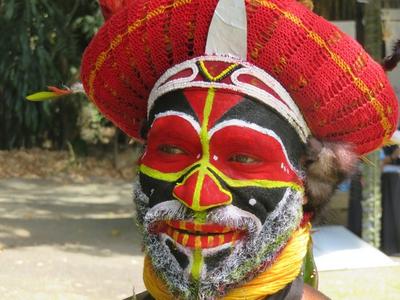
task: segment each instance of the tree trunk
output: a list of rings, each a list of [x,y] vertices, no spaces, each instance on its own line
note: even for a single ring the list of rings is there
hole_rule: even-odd
[[[362,238],[375,247],[379,248],[380,244],[381,217],[382,213],[381,208],[381,185],[380,178],[381,174],[380,165],[380,157],[379,152],[375,152],[368,155],[367,158],[370,162],[364,163],[362,168],[363,178],[363,194],[362,207],[363,211],[362,226]],[[366,49],[378,62],[382,56],[382,44],[381,7],[381,0],[369,0],[364,9],[364,45]]]

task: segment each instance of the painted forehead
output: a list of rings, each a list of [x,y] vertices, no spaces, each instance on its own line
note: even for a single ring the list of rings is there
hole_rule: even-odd
[[[248,123],[254,124],[263,128],[274,131],[278,135],[282,141],[290,158],[296,162],[304,150],[304,146],[297,134],[287,121],[271,109],[248,96],[224,90],[216,90],[212,107],[208,118],[208,130],[230,120],[239,120]],[[178,90],[168,93],[157,99],[149,115],[148,125],[151,125],[157,115],[170,111],[178,112],[188,116],[199,124],[202,124],[206,100],[208,95],[208,89],[192,88],[193,89]],[[146,136],[146,132],[150,128],[146,128],[143,135]]]

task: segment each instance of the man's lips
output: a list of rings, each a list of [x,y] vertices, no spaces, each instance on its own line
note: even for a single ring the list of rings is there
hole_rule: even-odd
[[[232,243],[244,237],[245,231],[216,224],[202,224],[185,221],[174,221],[167,221],[158,223],[157,226],[153,227],[155,233],[164,233],[171,237],[176,242],[185,247],[192,248],[198,248],[203,249],[212,248],[223,245],[223,244]]]

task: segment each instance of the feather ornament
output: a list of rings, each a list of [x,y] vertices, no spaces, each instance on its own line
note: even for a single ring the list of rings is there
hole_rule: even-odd
[[[394,45],[393,47],[392,54],[384,58],[382,65],[385,71],[391,71],[396,67],[400,60],[400,40],[398,40]]]

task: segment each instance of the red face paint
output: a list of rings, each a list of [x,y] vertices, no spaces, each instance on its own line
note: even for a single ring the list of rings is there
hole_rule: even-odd
[[[269,135],[250,128],[234,125],[230,125],[216,132],[211,138],[210,147],[212,164],[229,177],[233,179],[265,179],[275,181],[295,182],[299,184],[299,179],[288,159],[283,146],[277,138],[273,136],[273,131]]]
[[[141,163],[156,170],[166,173],[173,173],[181,171],[197,161],[201,154],[201,146],[198,134],[189,122],[182,117],[174,116],[165,116],[155,120],[149,133],[146,152],[142,158]]]

